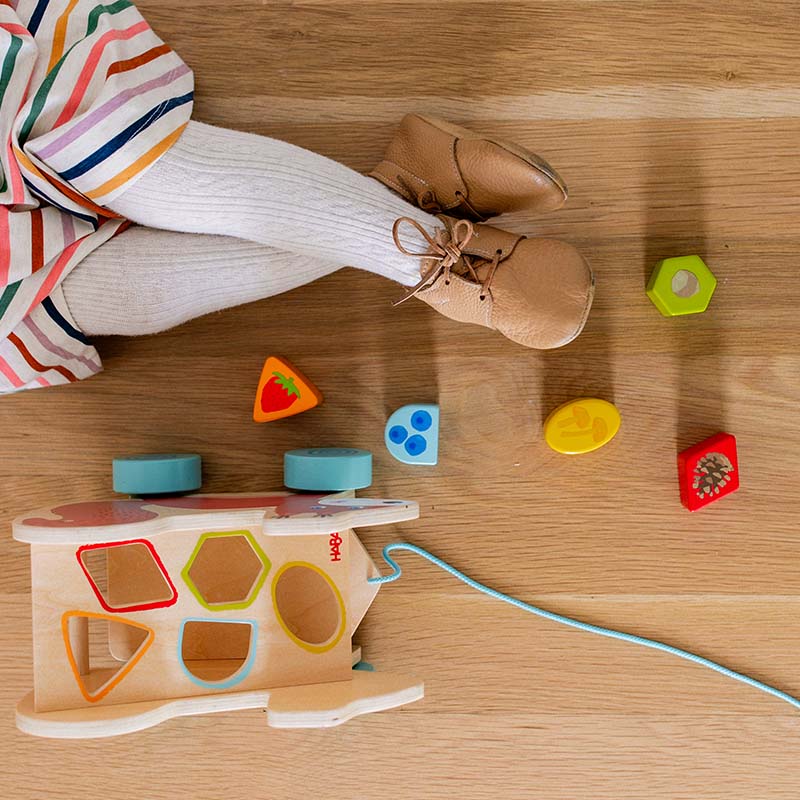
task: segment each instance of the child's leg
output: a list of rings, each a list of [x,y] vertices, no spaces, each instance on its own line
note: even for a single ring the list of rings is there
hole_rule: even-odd
[[[337,270],[341,265],[308,256],[290,253],[232,237],[183,234],[134,226],[113,238],[89,255],[64,280],[62,287],[66,301],[78,326],[89,335],[135,335],[155,333],[175,326],[198,316],[287,291]]]
[[[211,126],[192,121],[169,151],[131,187],[110,204],[113,210],[142,225],[176,231],[233,236],[339,264],[346,264],[376,272],[406,285],[415,285],[420,277],[420,261],[400,253],[392,240],[392,225],[399,216],[411,216],[429,231],[440,225],[437,219],[416,208],[377,182],[325,157],[278,140]],[[408,249],[426,253],[428,244],[411,231],[403,239]]]
[[[555,240],[527,238],[485,225],[475,230],[468,221],[436,218],[414,207],[382,185],[324,157],[280,141],[191,122],[178,140],[151,169],[109,204],[112,209],[141,224],[169,230],[233,236],[304,255],[323,262],[353,266],[378,273],[415,288],[410,291],[446,317],[495,329],[519,344],[543,350],[564,345],[578,335],[584,325],[593,295],[593,275],[586,261],[572,246]],[[408,219],[401,238],[405,253],[399,251],[391,232],[399,217]],[[433,252],[437,256],[424,259],[412,255]]]

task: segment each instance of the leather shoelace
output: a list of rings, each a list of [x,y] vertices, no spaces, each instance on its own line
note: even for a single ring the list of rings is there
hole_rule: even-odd
[[[432,236],[414,219],[407,217],[400,217],[395,221],[392,231],[394,242],[400,252],[411,257],[429,259],[435,262],[432,268],[426,272],[418,283],[401,298],[392,304],[396,306],[402,303],[442,276],[446,285],[450,285],[451,273],[462,274],[452,269],[460,262],[464,265],[467,276],[481,286],[480,300],[485,300],[488,294],[502,255],[502,250],[497,250],[492,260],[482,259],[475,260],[462,252],[475,234],[473,224],[467,220],[458,220],[453,227],[452,233],[445,228],[437,228]],[[417,253],[407,250],[399,240],[399,229],[402,223],[408,223],[420,233],[430,246],[430,250],[425,253]],[[486,278],[481,282],[476,269],[488,263],[490,265]]]
[[[416,198],[416,203],[421,209],[433,214],[445,213],[445,210],[432,189],[427,189],[418,193],[407,179],[399,173],[396,177],[397,183],[402,186],[411,197]],[[476,219],[483,221],[487,218],[479,213],[469,202],[466,196],[461,191],[457,190],[454,193],[461,205],[465,207]]]

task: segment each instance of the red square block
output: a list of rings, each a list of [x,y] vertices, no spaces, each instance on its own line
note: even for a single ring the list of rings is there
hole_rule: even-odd
[[[738,490],[740,484],[736,442],[735,437],[727,433],[721,432],[677,454],[681,502],[690,511],[695,511],[717,500]]]

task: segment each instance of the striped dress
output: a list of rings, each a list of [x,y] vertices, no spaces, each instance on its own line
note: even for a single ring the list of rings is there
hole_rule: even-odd
[[[0,394],[76,381],[102,370],[97,352],[76,325],[66,305],[60,285],[68,273],[93,250],[126,227],[127,222],[105,207],[163,154],[178,137],[189,119],[192,105],[193,75],[179,57],[156,36],[129,0],[104,3],[93,0],[0,0]]]

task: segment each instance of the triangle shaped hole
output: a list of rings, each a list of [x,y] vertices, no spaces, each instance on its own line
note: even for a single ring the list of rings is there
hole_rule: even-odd
[[[67,612],[62,619],[62,630],[69,663],[82,694],[90,702],[95,702],[106,696],[129,673],[151,645],[154,638],[154,631],[145,625],[107,615],[88,612]]]

